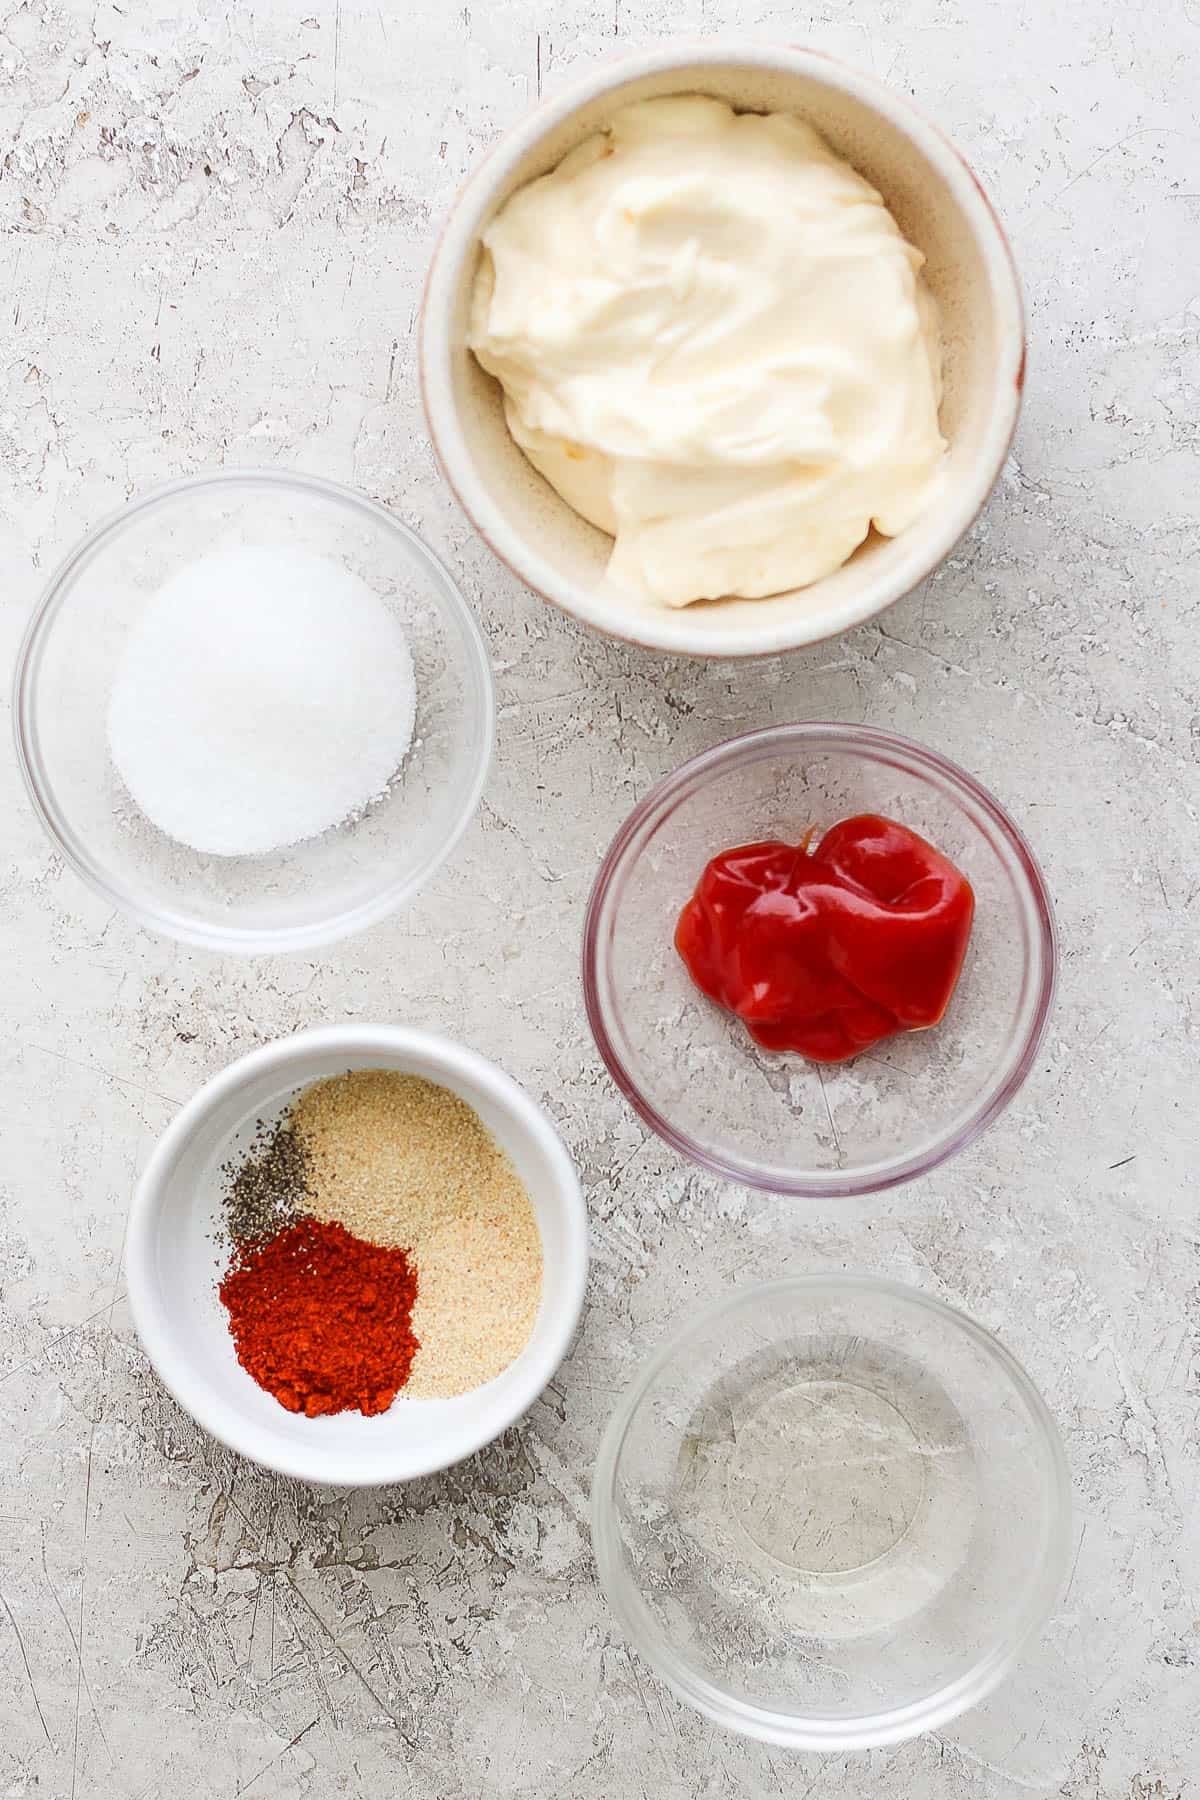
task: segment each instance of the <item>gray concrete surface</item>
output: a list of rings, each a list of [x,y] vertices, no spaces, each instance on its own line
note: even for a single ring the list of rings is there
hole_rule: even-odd
[[[340,1800],[344,1796],[562,1796],[606,1800],[810,1794],[824,1800],[982,1800],[1060,1794],[1071,1800],[1181,1800],[1200,1770],[1200,1229],[1196,1224],[1197,630],[1200,274],[1196,0],[1164,0],[1148,14],[1094,0],[873,0],[797,9],[781,0],[492,0],[131,0],[0,5],[0,627],[6,666],[46,568],[96,516],[156,480],[217,464],[277,461],[350,481],[391,505],[450,560],[487,627],[500,686],[499,755],[484,807],[453,866],[397,920],[317,958],[226,962],[151,939],[93,899],[50,851],[3,757],[3,1175],[0,1216],[0,1792],[5,1800]],[[1026,411],[1014,454],[988,511],[948,567],[882,622],[813,652],[745,668],[668,664],[584,636],[518,587],[475,539],[437,477],[418,412],[412,322],[431,239],[456,183],[497,131],[577,64],[662,33],[734,28],[817,43],[914,92],[960,141],[999,200],[1027,283],[1032,336]],[[1016,1679],[943,1736],[859,1758],[799,1759],[722,1736],[676,1704],[628,1654],[592,1581],[584,1498],[601,1424],[636,1359],[692,1301],[772,1270],[846,1266],[889,1271],[960,1303],[1002,1334],[1044,1390],[1063,1427],[1078,1496],[1077,1558],[1065,1604]],[[1017,1107],[958,1163],[876,1204],[819,1209],[772,1202],[703,1178],[646,1135],[609,1086],[586,1034],[575,973],[581,910],[602,846],[635,797],[682,756],[754,723],[806,716],[872,719],[931,741],[991,782],[1030,831],[1056,895],[1064,954],[1059,1006],[1039,1064]],[[586,1322],[573,1356],[520,1430],[453,1474],[401,1491],[339,1495],[306,1490],[242,1464],[202,1437],[157,1387],[133,1338],[121,1280],[122,1235],[131,1186],[158,1131],[195,1086],[239,1051],[306,1022],[391,1017],[454,1030],[543,1094],[586,1175],[595,1257]]]

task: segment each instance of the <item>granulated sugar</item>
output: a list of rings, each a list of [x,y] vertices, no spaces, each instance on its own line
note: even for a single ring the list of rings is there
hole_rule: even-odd
[[[375,1243],[405,1249],[415,1262],[419,1287],[411,1324],[420,1345],[404,1392],[413,1397],[446,1397],[465,1392],[498,1375],[520,1352],[529,1337],[540,1300],[543,1266],[541,1239],[531,1202],[513,1167],[469,1105],[448,1090],[419,1077],[386,1070],[362,1070],[321,1081],[302,1092],[289,1117],[307,1158],[310,1212]]]
[[[130,634],[111,694],[108,725],[112,758],[122,780],[144,815],[165,834],[197,851],[222,856],[261,854],[309,839],[361,812],[392,780],[410,745],[416,713],[412,656],[400,623],[363,579],[331,558],[287,547],[242,547],[202,557],[164,583]]]

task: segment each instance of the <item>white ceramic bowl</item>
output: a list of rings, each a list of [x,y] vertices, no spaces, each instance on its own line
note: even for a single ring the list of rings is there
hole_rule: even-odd
[[[530,587],[587,625],[633,642],[671,652],[713,656],[761,655],[809,644],[859,624],[881,612],[935,570],[973,521],[997,479],[1016,426],[1024,372],[1025,346],[1020,290],[1008,242],[982,187],[955,147],[898,92],[813,50],[712,41],[683,48],[675,43],[599,67],[541,105],[503,138],[460,192],[432,261],[423,308],[420,365],[427,420],[440,463],[465,510],[491,547]],[[484,374],[465,345],[469,306],[483,229],[516,188],[547,172],[623,105],[665,94],[696,91],[719,96],[743,111],[791,110],[803,116],[882,193],[905,235],[926,254],[926,277],[940,305],[946,359],[942,426],[949,443],[945,491],[937,505],[895,540],[872,536],[842,569],[807,588],[760,600],[727,600],[674,611],[640,600],[604,579],[611,540],[578,517],[533,469],[507,434],[498,383]]]
[[[249,1053],[213,1078],[184,1106],[158,1145],[134,1195],[126,1257],[130,1303],[138,1335],[158,1374],[175,1398],[211,1435],[258,1463],[301,1480],[342,1485],[374,1485],[411,1479],[447,1467],[478,1450],[521,1416],[549,1382],[571,1342],[582,1306],[587,1270],[587,1216],[574,1168],[547,1114],[505,1073],[476,1053],[427,1032],[392,1026],[355,1025],[306,1031]],[[278,1113],[299,1087],[347,1069],[378,1067],[418,1074],[452,1089],[472,1106],[514,1163],[533,1203],[543,1243],[545,1285],[530,1340],[515,1361],[495,1380],[452,1400],[406,1400],[402,1393],[387,1412],[370,1418],[353,1411],[313,1420],[287,1412],[238,1365],[216,1286],[229,1255],[222,1224],[222,1164],[247,1145],[257,1120]]]

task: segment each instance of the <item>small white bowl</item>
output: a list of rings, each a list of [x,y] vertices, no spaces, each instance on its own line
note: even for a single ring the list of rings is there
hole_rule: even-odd
[[[379,1024],[309,1030],[251,1052],[214,1077],[187,1103],[163,1135],[137,1188],[131,1212],[126,1257],[129,1297],[137,1334],[164,1385],[202,1427],[233,1450],[285,1475],[312,1482],[360,1486],[403,1481],[438,1471],[472,1454],[520,1418],[552,1378],[574,1335],[583,1301],[587,1269],[587,1216],[574,1167],[546,1113],[506,1074],[475,1052],[423,1031]],[[216,1286],[230,1254],[222,1222],[223,1165],[247,1146],[257,1120],[277,1114],[300,1087],[348,1069],[379,1067],[417,1074],[447,1087],[469,1103],[509,1156],[529,1192],[542,1237],[545,1270],[541,1304],[526,1348],[499,1377],[464,1395],[448,1400],[407,1400],[402,1393],[388,1411],[372,1418],[352,1411],[316,1419],[290,1413],[254,1382],[238,1363]]]
[[[1024,375],[1025,343],[1020,289],[1009,246],[986,194],[959,152],[903,95],[815,50],[714,40],[685,48],[672,44],[600,66],[531,113],[499,142],[458,195],[431,265],[423,308],[419,369],[431,437],[447,479],[483,538],[530,587],[593,629],[672,653],[735,657],[773,653],[819,641],[870,619],[915,587],[941,563],[978,514],[999,475],[1016,427]],[[796,111],[880,190],[906,237],[926,254],[925,274],[941,310],[945,365],[942,429],[949,442],[945,489],[937,505],[894,540],[873,535],[840,570],[816,583],[768,599],[707,602],[676,611],[639,599],[604,578],[612,541],[576,515],[527,462],[505,427],[499,384],[482,372],[465,341],[482,231],[515,189],[556,167],[565,154],[631,102],[683,91],[717,95],[743,111]]]

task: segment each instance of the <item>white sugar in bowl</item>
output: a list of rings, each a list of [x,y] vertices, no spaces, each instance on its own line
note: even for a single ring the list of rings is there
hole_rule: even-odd
[[[213,473],[153,490],[95,529],[54,573],[28,627],[16,667],[14,714],[19,761],[34,808],[62,856],[99,894],[147,926],[186,942],[226,951],[261,952],[311,948],[376,923],[425,884],[456,845],[477,807],[491,755],[495,708],[483,635],[447,570],[412,532],[380,505],[323,479],[269,470]],[[274,655],[295,699],[282,729],[250,676]],[[225,766],[206,763],[204,727],[210,715],[222,725]],[[257,634],[236,632],[241,606],[263,609]],[[273,760],[255,757],[254,732],[274,729]],[[372,731],[357,731],[354,698],[373,717]],[[194,665],[206,657],[211,686],[201,692]],[[217,801],[222,779],[231,797],[225,818]],[[239,781],[238,746],[245,746],[245,778]],[[232,651],[223,668],[222,622]]]

